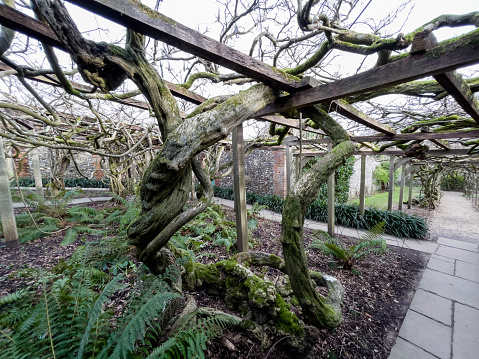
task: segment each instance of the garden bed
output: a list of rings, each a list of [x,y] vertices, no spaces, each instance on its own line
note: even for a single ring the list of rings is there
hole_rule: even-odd
[[[343,324],[334,330],[321,330],[312,356],[319,358],[387,358],[427,261],[427,255],[412,250],[389,247],[389,253],[383,256],[371,256],[358,263],[356,267],[359,274],[337,268],[332,259],[313,249],[308,250],[308,260],[311,269],[328,273],[338,278],[345,287],[345,298],[343,310],[344,320]],[[19,270],[31,267],[45,267],[50,268],[56,265],[61,258],[68,257],[81,242],[77,240],[73,245],[60,247],[61,238],[53,236],[41,238],[23,245],[17,250],[0,249],[0,296],[10,293],[29,283],[27,278],[17,275]],[[298,356],[288,354],[281,345],[281,337],[273,347],[266,350],[262,349],[259,343],[249,338],[243,332],[230,328],[221,338],[210,341],[205,352],[208,358],[294,358]],[[277,222],[259,219],[257,228],[253,233],[255,250],[282,255],[279,239],[281,227]],[[205,263],[225,259],[233,255],[233,249],[228,253],[223,246],[208,245],[202,248],[202,253],[210,253],[197,259]],[[202,291],[192,293],[199,306],[209,306],[229,312],[221,298],[210,296]],[[311,231],[305,230],[305,246],[312,242]],[[234,212],[225,207],[226,220],[234,220]],[[274,269],[261,273],[274,280],[276,274]],[[110,203],[94,203],[95,207],[110,206]],[[356,239],[341,237],[347,243],[352,244]],[[300,318],[307,323],[308,318]]]

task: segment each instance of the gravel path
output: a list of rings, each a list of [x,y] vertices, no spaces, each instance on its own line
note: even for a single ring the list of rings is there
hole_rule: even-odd
[[[431,239],[435,240],[439,237],[443,237],[473,243],[478,243],[479,239],[479,212],[467,198],[465,198],[461,192],[444,191],[438,207],[434,213],[430,224],[431,232]]]

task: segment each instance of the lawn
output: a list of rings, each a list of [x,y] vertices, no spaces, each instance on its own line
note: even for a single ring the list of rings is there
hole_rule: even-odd
[[[365,202],[365,207],[371,207],[379,209],[387,209],[388,201],[388,191],[379,193],[366,197]],[[395,186],[393,194],[393,204],[397,204],[399,201],[400,186]],[[418,195],[420,191],[420,187],[413,187],[413,198]],[[404,194],[403,198],[405,202],[408,197],[408,190],[409,190],[406,186],[404,189]],[[356,204],[360,205],[359,204],[359,198],[352,200],[348,203]]]

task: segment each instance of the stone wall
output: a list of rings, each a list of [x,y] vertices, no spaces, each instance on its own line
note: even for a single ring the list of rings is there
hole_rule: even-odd
[[[74,154],[78,167],[82,173],[84,175],[90,178],[101,179],[104,173],[100,165],[100,157],[86,152],[83,152]],[[49,178],[50,176],[52,165],[52,149],[44,147],[38,148],[38,152],[40,163],[40,169],[42,174],[42,178]],[[19,177],[29,177],[33,178],[33,168],[31,156],[27,154],[27,157],[22,161],[21,172],[19,173]],[[70,178],[77,178],[82,177],[75,166],[74,162],[71,162],[64,177],[65,179]],[[16,160],[17,166],[18,169],[18,160]]]
[[[245,161],[246,190],[252,192],[263,195],[277,195],[284,198],[286,194],[285,151],[259,150],[255,150],[250,155],[246,156]],[[233,188],[233,177],[231,173],[230,175],[214,181],[216,186]],[[220,162],[224,163],[231,160],[231,152],[228,152]]]

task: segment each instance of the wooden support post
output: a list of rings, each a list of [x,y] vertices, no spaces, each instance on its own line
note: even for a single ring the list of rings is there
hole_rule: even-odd
[[[364,215],[365,207],[365,182],[366,162],[366,157],[365,155],[361,155],[361,167],[360,188],[359,211],[361,215]]]
[[[246,210],[246,193],[245,184],[244,161],[244,148],[243,129],[243,125],[239,124],[233,131],[233,166],[234,188],[234,205],[236,217],[237,243],[237,248],[238,252],[247,252],[248,250],[247,213]]]
[[[400,189],[398,207],[398,211],[402,211],[404,194],[404,189],[406,173],[406,164],[403,164],[402,167],[401,178],[400,185]]]
[[[388,188],[389,192],[388,197],[388,211],[392,211],[393,198],[394,184],[394,156],[392,155],[391,154],[390,159],[389,175]]]
[[[287,195],[289,194],[291,189],[292,183],[292,157],[292,150],[290,145],[286,145],[286,191]]]
[[[411,209],[412,199],[412,195],[413,187],[414,177],[415,171],[411,171],[413,172],[410,172],[409,181],[409,185],[408,202],[408,209]]]
[[[328,234],[333,238],[335,234],[335,193],[334,189],[335,185],[335,173],[334,170],[328,178],[327,183],[327,201],[328,230]],[[331,144],[327,145],[330,152],[332,149],[332,145]]]
[[[5,240],[5,244],[7,248],[18,248],[19,246],[18,235],[12,200],[6,163],[2,137],[0,137],[0,216],[3,229],[3,233]]]
[[[43,188],[39,157],[37,148],[34,148],[30,153],[32,162],[35,187],[37,193],[42,199],[43,197]]]

